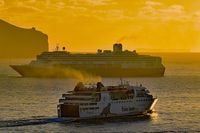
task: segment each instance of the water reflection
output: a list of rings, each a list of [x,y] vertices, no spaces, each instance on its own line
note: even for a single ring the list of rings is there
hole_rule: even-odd
[[[158,112],[154,111],[150,114],[150,115],[152,123],[154,124],[158,123],[158,119],[159,115]]]
[[[151,122],[152,117],[151,114],[149,114],[147,115],[130,116],[124,116],[116,117],[102,118],[94,119],[96,118],[91,119],[79,120],[72,123],[78,126],[83,126],[88,125],[86,126],[92,125],[90,126],[96,125],[109,124],[122,123],[120,124],[125,123],[137,122],[144,121]],[[69,122],[62,121],[61,124],[69,124]]]
[[[153,114],[144,115],[132,116],[125,116],[115,117],[95,119],[96,118],[90,119],[80,120],[76,121],[68,119],[67,120],[65,119],[54,117],[43,117],[45,116],[32,117],[32,119],[20,119],[10,120],[0,121],[0,128],[3,127],[10,127],[23,126],[36,125],[40,125],[50,123],[58,123],[64,126],[66,125],[67,126],[71,125],[71,124],[77,127],[91,126],[95,126],[107,124],[120,124],[127,123],[142,122],[146,121],[147,122],[151,122],[151,120],[154,120],[156,115],[155,114],[157,113],[153,113]]]

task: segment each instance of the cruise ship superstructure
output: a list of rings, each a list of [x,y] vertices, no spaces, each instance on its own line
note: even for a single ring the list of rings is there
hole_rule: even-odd
[[[58,113],[58,117],[82,119],[86,118],[101,118],[119,116],[140,115],[144,115],[148,113],[152,112],[156,103],[158,99],[152,96],[147,88],[143,87],[142,85],[136,86],[129,85],[129,83],[128,82],[119,84],[120,85],[114,86],[104,86],[100,81],[96,84],[92,84],[86,85],[81,82],[79,82],[73,90],[63,94],[61,99],[60,97],[59,102],[59,103],[57,107]]]
[[[61,51],[58,50],[50,52],[44,52],[37,56],[37,59],[33,61],[29,64],[21,65],[10,65],[13,69],[17,71],[21,76],[28,77],[68,77],[73,76],[72,72],[88,73],[86,74],[96,75],[104,77],[142,77],[140,76],[146,77],[163,76],[164,74],[165,68],[162,63],[162,58],[158,57],[146,55],[140,55],[135,52],[137,51],[130,51],[122,49],[122,44],[113,44],[113,51],[109,50],[102,50],[98,49],[96,54],[88,53],[81,53],[77,54],[66,51],[65,50]]]

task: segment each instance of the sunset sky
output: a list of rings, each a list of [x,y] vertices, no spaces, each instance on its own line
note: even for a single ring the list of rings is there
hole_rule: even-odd
[[[99,48],[106,49],[111,49],[114,42],[122,42],[124,45],[124,49],[152,52],[200,52],[200,0],[0,0],[0,18],[13,24],[18,26],[27,28],[36,27],[36,29],[48,34],[49,38],[49,50],[54,50],[57,42],[61,46],[65,46],[70,51],[85,51],[92,52]]]

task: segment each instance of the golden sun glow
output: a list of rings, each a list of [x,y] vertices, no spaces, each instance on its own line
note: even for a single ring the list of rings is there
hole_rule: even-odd
[[[58,42],[62,46],[66,46],[69,51],[87,51],[92,52],[99,48],[106,49],[111,49],[113,43],[118,42],[124,43],[124,47],[131,50],[136,49],[140,51],[155,52],[193,52],[191,51],[200,52],[200,12],[199,8],[200,4],[199,0],[188,1],[184,0],[139,0],[135,1],[131,0],[0,0],[0,18],[12,23],[15,25],[29,28],[34,26],[37,29],[49,35],[49,50],[53,50]]]

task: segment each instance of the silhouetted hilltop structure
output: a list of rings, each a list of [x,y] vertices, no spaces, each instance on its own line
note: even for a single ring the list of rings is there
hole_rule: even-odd
[[[46,51],[48,51],[48,36],[45,34],[39,31],[38,31],[34,28],[28,29],[17,27],[4,21],[0,19],[0,58],[21,58],[34,57],[40,53]]]

